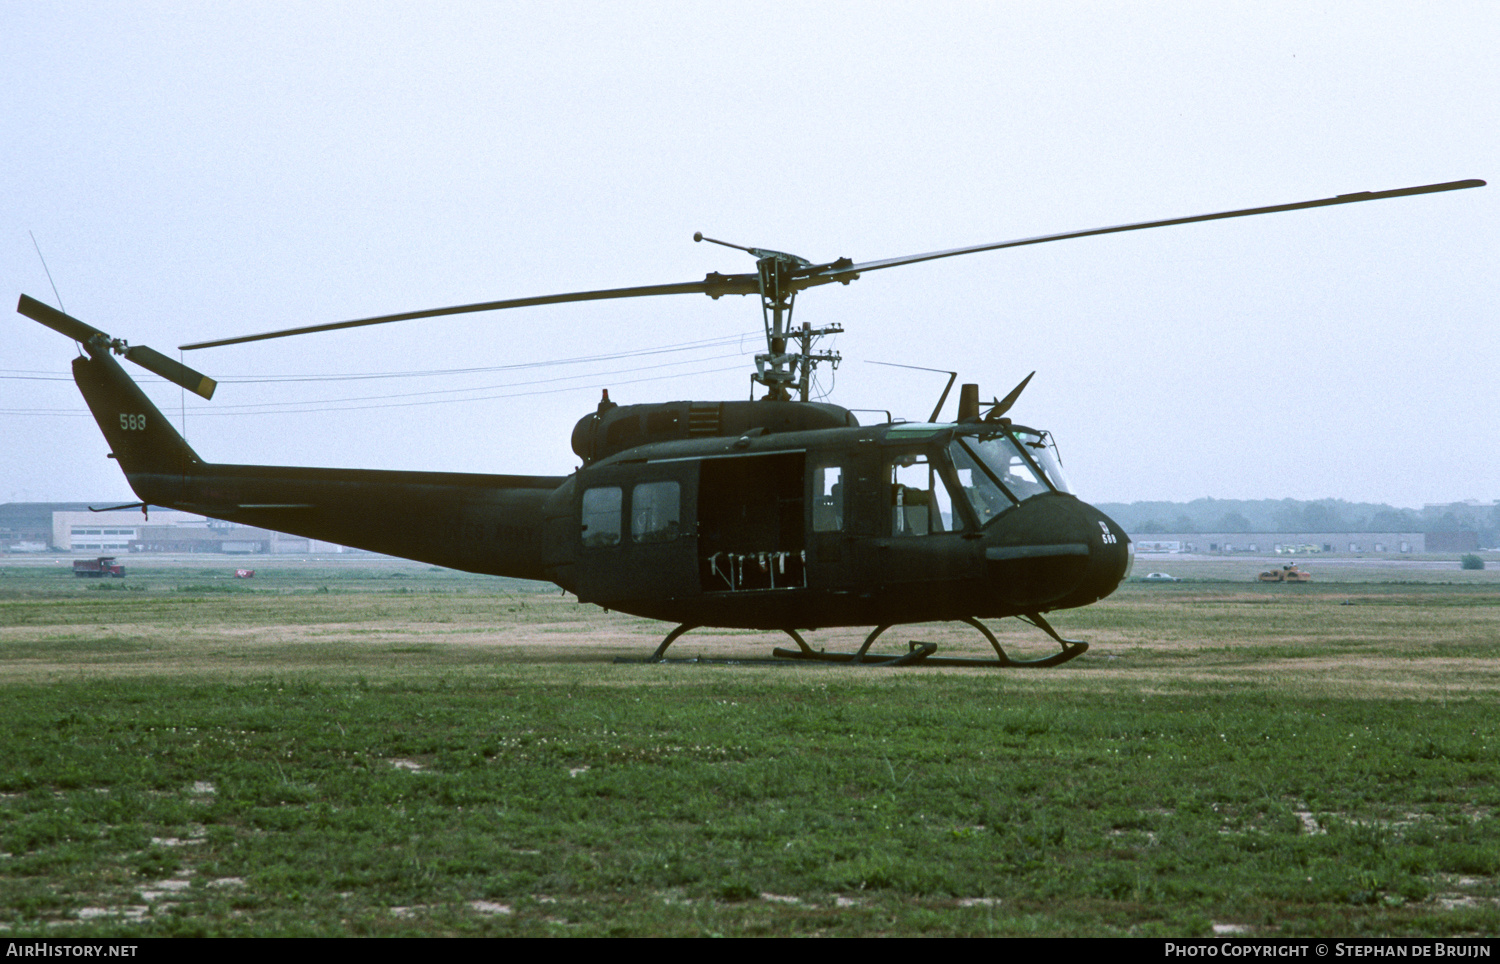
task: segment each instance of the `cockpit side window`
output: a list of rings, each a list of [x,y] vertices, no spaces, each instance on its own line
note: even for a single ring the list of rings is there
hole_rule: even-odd
[[[812,488],[813,532],[841,532],[844,527],[843,513],[844,506],[843,471],[841,465],[817,466],[813,471]]]
[[[895,456],[889,466],[889,509],[892,521],[891,533],[895,536],[919,536],[960,530],[965,527],[962,517],[955,515],[950,494],[938,468],[926,453],[912,452]]]

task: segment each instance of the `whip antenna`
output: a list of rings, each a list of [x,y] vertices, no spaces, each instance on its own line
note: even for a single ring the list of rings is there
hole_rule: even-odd
[[[33,241],[33,244],[43,265],[46,274],[51,285],[60,310],[66,311],[65,307],[62,302],[54,281],[36,240],[33,232],[28,230],[29,235]]]

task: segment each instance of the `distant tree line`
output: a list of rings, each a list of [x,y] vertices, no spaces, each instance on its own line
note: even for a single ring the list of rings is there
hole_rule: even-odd
[[[1178,532],[1412,532],[1475,531],[1482,546],[1500,545],[1500,506],[1473,507],[1460,503],[1424,510],[1405,509],[1383,504],[1356,503],[1335,499],[1304,501],[1291,499],[1273,500],[1224,500],[1203,498],[1186,503],[1166,502],[1098,503],[1098,507],[1130,532],[1143,535]]]

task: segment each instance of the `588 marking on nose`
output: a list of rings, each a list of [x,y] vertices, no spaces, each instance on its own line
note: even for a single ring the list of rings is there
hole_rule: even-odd
[[[129,414],[121,413],[119,417],[121,429],[129,431],[144,431],[147,426],[147,417],[143,414]]]
[[[1117,539],[1115,535],[1103,521],[1099,521],[1102,532],[1102,540],[1104,544],[1108,545],[1117,543]]]

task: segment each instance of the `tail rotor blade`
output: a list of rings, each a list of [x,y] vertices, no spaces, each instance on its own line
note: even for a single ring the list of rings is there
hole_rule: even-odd
[[[132,346],[125,353],[126,358],[145,369],[170,381],[206,399],[211,399],[216,387],[216,381],[146,346]]]
[[[89,347],[90,353],[113,350],[145,369],[207,399],[211,399],[217,385],[214,380],[146,346],[126,346],[124,342],[112,340],[107,334],[75,318],[23,294],[18,303],[18,313],[37,321],[45,326]]]
[[[97,336],[108,341],[107,335],[75,318],[34,299],[22,293],[17,308],[17,312],[71,339],[86,344]]]

